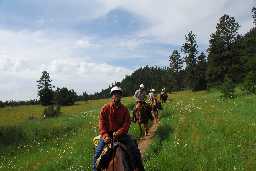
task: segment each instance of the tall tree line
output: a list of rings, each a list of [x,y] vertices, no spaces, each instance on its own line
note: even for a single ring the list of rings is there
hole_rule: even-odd
[[[210,35],[209,46],[206,53],[202,52],[199,53],[197,42],[197,35],[191,31],[187,34],[185,34],[185,39],[179,50],[177,49],[172,50],[168,56],[168,67],[147,66],[139,68],[130,75],[126,76],[121,82],[112,83],[109,87],[93,94],[88,95],[85,91],[81,96],[78,96],[73,89],[69,90],[65,87],[54,90],[49,74],[45,71],[43,72],[41,77],[38,81],[38,94],[42,105],[48,105],[54,103],[66,104],[71,105],[77,100],[86,100],[91,99],[106,98],[110,96],[109,91],[114,85],[118,84],[124,89],[124,96],[128,96],[132,95],[141,83],[145,84],[147,90],[153,88],[159,91],[163,88],[165,88],[169,91],[177,91],[185,89],[190,89],[195,91],[207,89],[209,87],[222,85],[225,80],[233,84],[241,84],[251,92],[256,93],[256,11],[256,7],[253,7],[251,11],[254,26],[248,32],[243,35],[238,35],[239,24],[234,17],[225,14],[220,18],[216,25],[216,30]],[[0,102],[0,107],[9,103]],[[29,103],[38,103],[38,101],[32,101]]]
[[[209,46],[207,50],[208,56],[202,51],[198,56],[197,36],[191,31],[185,35],[185,41],[182,45],[180,50],[174,49],[169,56],[169,67],[162,68],[146,66],[137,70],[129,76],[127,76],[120,82],[125,91],[125,95],[132,95],[140,83],[144,83],[148,89],[153,88],[160,90],[162,86],[170,90],[174,90],[191,89],[195,91],[199,90],[203,90],[213,86],[221,86],[227,79],[229,84],[245,84],[251,88],[249,88],[256,93],[256,15],[256,8],[252,7],[252,13],[254,27],[244,35],[239,35],[238,30],[240,26],[234,17],[224,14],[219,20],[216,26],[216,30],[210,35]],[[97,94],[99,98],[104,91],[104,96],[107,96],[111,86],[108,88]]]

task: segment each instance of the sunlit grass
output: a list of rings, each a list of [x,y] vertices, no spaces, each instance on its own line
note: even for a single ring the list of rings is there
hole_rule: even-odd
[[[83,102],[78,102],[76,105],[72,106],[63,107],[61,116],[56,118],[42,119],[41,116],[42,107],[38,105],[32,106],[20,106],[7,109],[5,108],[1,109],[0,116],[1,119],[5,118],[5,122],[1,122],[0,127],[0,131],[2,131],[2,138],[6,134],[5,141],[1,138],[0,142],[6,142],[8,143],[0,145],[0,170],[91,170],[92,156],[94,152],[94,147],[92,143],[92,138],[98,134],[98,115],[101,107],[111,99],[101,99],[103,100],[98,100]],[[137,138],[139,134],[137,125],[132,124],[129,132]],[[123,101],[131,109],[134,100],[130,98],[124,98]],[[30,120],[27,118],[31,115],[25,113],[29,113],[33,110],[35,119]],[[8,142],[6,138],[10,138],[12,141]],[[11,118],[6,116],[7,115],[11,116]]]
[[[179,170],[256,170],[256,102],[256,96],[240,96],[236,99],[223,101],[219,96],[218,92],[195,92],[184,91],[186,92],[176,93],[171,95],[172,101],[165,106],[165,117],[162,117],[159,129],[164,129],[170,127],[170,134],[160,139],[162,132],[158,132],[151,147],[147,152],[145,165],[148,170]]]

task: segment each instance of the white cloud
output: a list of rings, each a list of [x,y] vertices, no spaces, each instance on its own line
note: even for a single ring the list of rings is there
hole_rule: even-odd
[[[21,32],[17,32],[5,30],[0,30],[0,79],[0,100],[21,99],[36,98],[37,91],[36,82],[40,77],[43,70],[47,70],[50,74],[53,84],[60,87],[64,86],[75,89],[79,93],[86,90],[91,93],[98,91],[112,83],[112,82],[121,80],[125,75],[130,73],[131,71],[125,68],[112,66],[103,62],[102,63],[88,62],[89,57],[77,55],[79,50],[77,46],[78,44],[82,49],[94,46],[88,42],[91,40],[82,39],[78,39],[79,36],[71,35],[65,37],[59,36],[60,37],[53,36],[44,31],[34,32],[23,31]]]
[[[78,48],[89,48],[91,45],[89,41],[88,40],[84,40],[80,39],[81,40],[77,40],[76,43],[75,43]]]
[[[107,1],[104,1],[105,5],[113,8],[122,8],[127,10],[140,16],[148,23],[149,23],[148,27],[142,30],[138,34],[138,36],[143,37],[150,37],[163,42],[168,43],[179,44],[184,41],[184,35],[188,33],[191,30],[197,34],[200,42],[207,45],[209,38],[210,34],[215,31],[215,28],[219,18],[226,13],[230,15],[235,17],[238,22],[242,25],[240,32],[244,33],[244,32],[248,31],[251,26],[251,16],[250,12],[252,7],[255,2],[254,0],[193,0],[171,0],[173,1],[165,0],[139,0],[141,1],[133,0],[111,0]]]
[[[42,69],[49,71],[52,78],[57,86],[66,86],[74,89],[80,92],[86,90],[91,93],[106,87],[112,82],[122,79],[124,75],[132,72],[128,69],[114,66],[105,63],[115,61],[121,63],[123,58],[127,58],[123,61],[129,61],[128,58],[135,63],[141,60],[147,64],[148,60],[158,64],[162,56],[168,56],[167,48],[152,47],[160,43],[176,46],[180,46],[184,41],[184,35],[191,30],[197,34],[197,38],[199,44],[207,45],[210,34],[214,31],[219,18],[226,13],[234,17],[241,25],[240,33],[244,33],[252,27],[251,12],[251,7],[255,5],[255,0],[166,0],[96,0],[92,1],[88,0],[69,1],[65,0],[53,0],[39,1],[29,0],[25,2],[17,1],[17,5],[8,6],[8,3],[1,3],[0,18],[0,99],[23,99],[36,97],[36,81],[40,78]],[[125,35],[125,33],[119,37],[97,37],[97,30],[93,33],[97,38],[96,42],[92,37],[83,34],[82,28],[83,24],[89,21],[93,23],[94,19],[104,16],[114,9],[123,9],[135,16],[140,16],[139,21],[143,22],[142,27],[134,33]],[[27,30],[18,30],[21,28]]]

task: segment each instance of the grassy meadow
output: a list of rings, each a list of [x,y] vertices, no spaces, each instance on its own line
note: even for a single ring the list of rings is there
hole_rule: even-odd
[[[172,94],[171,99],[164,107],[164,111],[161,117],[161,122],[153,142],[146,153],[145,158],[145,163],[147,170],[159,170],[163,171],[168,170],[229,170],[256,170],[256,96],[238,96],[237,98],[228,100],[222,100],[219,93],[215,91],[209,92],[195,92],[186,91]]]
[[[238,96],[237,98],[229,100],[221,100],[219,92],[215,91],[205,92],[207,91],[198,92],[184,91],[170,94],[170,98],[167,103],[163,105],[164,110],[160,113],[161,119],[160,124],[152,143],[146,152],[144,160],[145,167],[147,171],[172,170],[256,170],[256,96]],[[87,170],[91,170],[92,156],[94,151],[91,139],[97,135],[98,114],[102,105],[106,103],[109,99],[98,100],[83,102],[79,102],[74,105],[61,108],[62,115],[56,118],[42,119],[41,114],[44,108],[40,106],[25,106],[0,108],[0,170]],[[137,125],[132,124],[130,131],[136,138],[139,134]],[[134,100],[130,97],[122,100],[131,109]]]
[[[91,170],[92,156],[94,149],[92,142],[92,138],[98,134],[98,114],[102,106],[110,100],[108,99],[101,100],[95,100],[84,102],[80,102],[73,106],[61,107],[61,116],[56,118],[42,119],[42,115],[43,107],[39,105],[1,108],[0,109],[0,170],[71,170]],[[132,124],[130,131],[135,137],[139,137],[138,128]],[[131,98],[124,98],[123,102],[131,108],[133,102]]]

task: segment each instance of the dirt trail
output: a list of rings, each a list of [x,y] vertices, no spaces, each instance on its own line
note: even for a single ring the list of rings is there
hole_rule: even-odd
[[[144,153],[151,143],[152,139],[154,136],[157,129],[159,125],[159,121],[158,123],[153,124],[149,130],[149,135],[147,136],[142,137],[139,141],[138,145],[142,156],[143,158]]]

